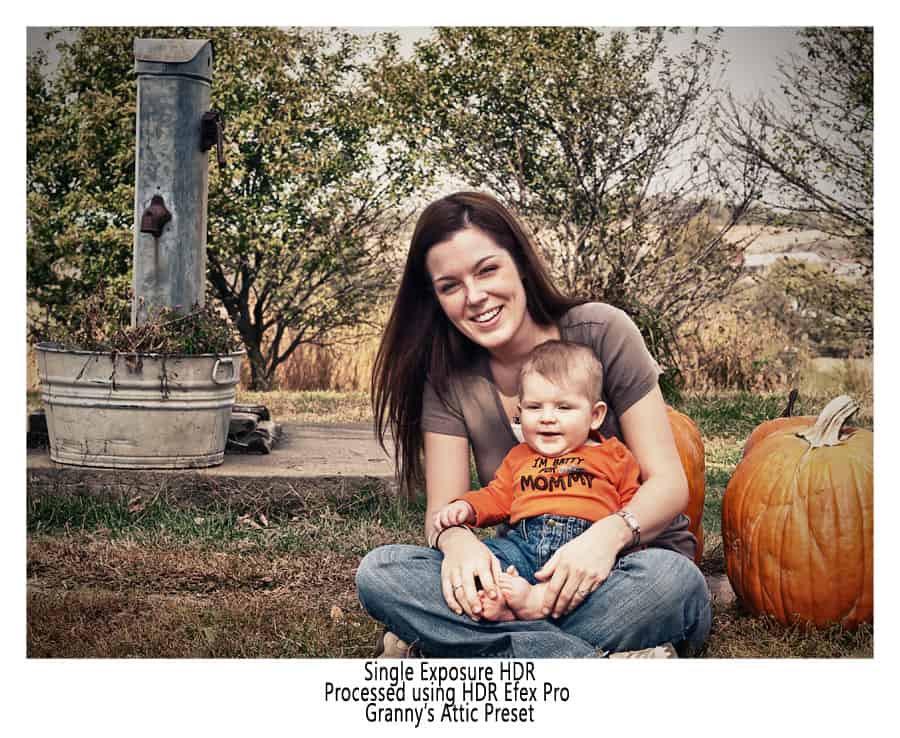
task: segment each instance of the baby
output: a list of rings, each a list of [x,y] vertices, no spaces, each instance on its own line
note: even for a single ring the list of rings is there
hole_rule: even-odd
[[[512,528],[506,537],[484,540],[505,569],[497,581],[502,596],[494,599],[481,594],[483,616],[489,620],[531,620],[545,618],[542,608],[548,582],[537,582],[534,575],[560,547],[589,528],[597,520],[622,510],[640,486],[638,462],[623,444],[614,437],[604,438],[598,433],[607,409],[601,398],[603,369],[591,348],[570,342],[550,341],[536,347],[523,364],[519,377],[519,414],[525,442],[514,447],[503,460],[490,484],[450,502],[434,515],[435,533],[456,525],[490,526],[508,520]],[[581,602],[592,590],[578,592]]]

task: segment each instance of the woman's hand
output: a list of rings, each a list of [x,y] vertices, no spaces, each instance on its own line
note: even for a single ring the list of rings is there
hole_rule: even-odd
[[[549,560],[534,574],[537,580],[548,583],[543,605],[543,615],[557,618],[571,612],[605,581],[614,566],[617,554],[632,539],[631,531],[621,517],[613,515],[599,520],[588,530],[559,548]]]
[[[459,500],[445,506],[434,515],[432,523],[436,533],[453,526],[464,524],[474,524],[476,520],[475,510],[467,501]]]
[[[481,619],[482,608],[475,582],[476,576],[480,581],[483,589],[489,597],[494,598],[501,596],[496,583],[501,571],[500,563],[490,550],[470,530],[461,527],[449,529],[443,533],[439,541],[444,557],[442,564],[441,575],[443,595],[449,607],[457,614],[465,613],[476,622]]]

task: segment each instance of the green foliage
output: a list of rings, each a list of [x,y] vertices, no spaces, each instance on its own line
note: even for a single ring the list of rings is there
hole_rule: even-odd
[[[723,294],[737,277],[730,264],[741,246],[722,237],[756,198],[752,169],[734,184],[720,220],[710,216],[724,194],[704,145],[714,69],[723,58],[717,50],[718,34],[695,34],[682,54],[668,52],[664,29],[608,32],[582,28],[439,28],[434,36],[418,44],[410,61],[385,55],[374,72],[373,87],[391,108],[398,134],[421,152],[423,165],[473,187],[490,190],[525,218],[541,245],[560,286],[572,294],[604,299],[639,317],[645,337],[662,347],[661,358],[671,358],[673,329],[698,306]]]
[[[30,57],[27,68],[27,295],[44,309],[41,327],[68,322],[72,309],[95,293],[99,283],[126,285],[130,282],[133,216],[135,108],[130,45],[106,44],[101,55],[94,51],[91,33],[80,44],[60,43],[60,61],[54,76],[49,77],[43,53]]]
[[[300,343],[327,344],[336,329],[366,320],[391,280],[392,266],[386,256],[407,216],[402,204],[419,183],[408,153],[392,144],[377,101],[365,85],[365,60],[394,41],[336,31],[262,28],[103,28],[81,28],[73,41],[61,44],[58,73],[50,77],[40,54],[28,61],[28,296],[44,308],[43,327],[68,320],[72,309],[92,294],[101,280],[128,282],[132,247],[136,94],[133,49],[134,37],[187,37],[211,39],[215,48],[211,104],[224,112],[226,168],[210,167],[207,264],[211,295],[225,306],[247,349],[254,388],[271,386],[276,369]]]

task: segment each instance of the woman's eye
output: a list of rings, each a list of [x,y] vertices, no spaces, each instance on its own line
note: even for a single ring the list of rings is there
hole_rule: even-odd
[[[481,275],[486,275],[496,271],[497,269],[497,265],[491,265],[483,268],[479,273]]]
[[[448,294],[454,291],[459,285],[455,283],[442,283],[438,288],[438,293],[442,295]]]

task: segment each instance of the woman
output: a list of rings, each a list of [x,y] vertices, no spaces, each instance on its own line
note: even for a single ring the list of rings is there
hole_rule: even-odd
[[[684,653],[697,651],[708,634],[711,618],[708,589],[692,558],[696,543],[682,514],[688,499],[687,486],[657,382],[659,371],[632,320],[612,306],[567,298],[555,289],[522,226],[500,203],[486,194],[462,192],[429,204],[416,225],[400,287],[376,360],[373,375],[373,399],[378,437],[391,430],[401,482],[412,490],[424,481],[427,494],[425,537],[434,548],[403,545],[384,546],[367,554],[357,572],[358,595],[365,609],[404,642],[417,643],[428,656],[581,657],[675,643]],[[481,485],[487,485],[505,454],[518,442],[515,432],[517,375],[526,355],[537,345],[551,339],[571,340],[591,346],[605,368],[604,399],[609,409],[600,433],[622,439],[640,463],[642,485],[627,508],[631,516],[607,516],[558,550],[537,575],[549,584],[545,606],[551,614],[546,620],[496,623],[482,619],[478,585],[495,598],[499,564],[485,545],[466,527],[452,527],[435,536],[430,524],[435,511],[470,488],[470,444]]]

